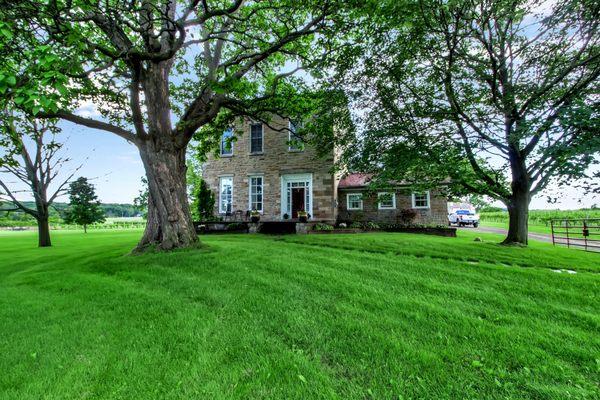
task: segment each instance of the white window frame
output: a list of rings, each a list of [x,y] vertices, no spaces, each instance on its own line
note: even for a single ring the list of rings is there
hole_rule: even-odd
[[[288,137],[288,151],[291,152],[300,152],[304,151],[304,147],[298,147],[300,148],[294,147],[292,145],[292,134],[303,143],[302,138],[299,137],[295,135],[296,129],[296,125],[290,120],[288,120],[288,130],[289,128]]]
[[[256,210],[261,214],[263,214],[264,210],[264,175],[260,174],[252,174],[254,175],[249,175],[248,179],[249,197],[249,210],[252,211],[254,210],[253,206],[252,195],[253,195],[252,190],[253,185],[252,184],[252,179],[256,178],[260,178],[261,180],[261,193],[262,197],[261,204],[261,209]]]
[[[249,150],[250,154],[260,154],[264,153],[264,124],[263,124],[259,122],[254,122],[250,124],[249,145]],[[261,149],[258,151],[252,151],[252,126],[255,125],[260,125],[261,127]]]
[[[423,192],[417,193],[413,192],[411,196],[412,202],[412,208],[417,209],[430,209],[431,204],[430,203],[430,192],[428,191]],[[425,206],[417,206],[415,197],[417,194],[422,195],[422,194],[426,194],[427,200],[427,205]]]
[[[224,149],[223,142],[226,132],[230,132],[231,134],[232,139],[233,137],[233,129],[231,128],[227,128],[223,133],[220,140],[220,155],[223,157],[228,157],[233,156],[234,152],[234,141],[232,140],[229,141],[230,147],[230,152],[228,153],[224,153],[223,151]]]
[[[223,181],[226,179],[230,181],[231,183],[231,211],[229,212],[233,212],[234,185],[233,182],[233,175],[225,175],[219,177],[219,214],[226,214],[227,210],[222,208],[223,204]]]
[[[396,208],[396,196],[395,192],[379,192],[378,195],[378,210],[395,210]],[[390,195],[391,195],[392,202],[392,206],[390,207],[386,206],[382,206],[382,204],[380,198],[381,197],[385,195],[385,196]]]
[[[346,196],[346,200],[347,210],[363,210],[364,205],[363,200],[363,194],[361,193],[347,193]],[[360,207],[356,208],[357,207],[351,207],[350,204],[350,197],[352,196],[360,196]]]

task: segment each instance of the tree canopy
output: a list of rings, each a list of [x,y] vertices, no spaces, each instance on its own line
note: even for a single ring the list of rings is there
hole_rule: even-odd
[[[352,76],[362,91],[353,102],[363,101],[366,106],[360,154],[353,147],[346,158],[358,169],[376,171],[382,181],[399,178],[426,185],[449,183],[456,194],[483,194],[505,203],[512,217],[507,242],[527,243],[527,210],[531,197],[543,191],[550,182],[567,182],[587,178],[593,183],[589,167],[598,163],[600,119],[599,94],[600,59],[599,4],[593,1],[567,1],[552,3],[518,0],[494,1],[463,1],[419,0],[414,16],[408,24],[406,20],[384,19],[379,29],[389,34],[376,36],[377,42],[366,49]]]

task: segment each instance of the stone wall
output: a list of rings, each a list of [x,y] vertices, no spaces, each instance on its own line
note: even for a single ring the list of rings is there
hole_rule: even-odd
[[[385,210],[379,210],[378,205],[377,194],[368,195],[364,189],[356,189],[344,188],[339,190],[338,209],[338,220],[343,221],[373,221],[385,223],[400,223],[399,217],[402,209],[412,209],[412,199],[411,192],[407,190],[398,190],[396,193],[396,205],[395,209]],[[430,191],[430,208],[426,209],[414,209],[417,213],[414,223],[423,224],[436,224],[447,225],[447,199],[437,191]],[[363,193],[363,210],[347,210],[347,193]]]
[[[263,153],[250,154],[250,121],[246,120],[243,124],[236,126],[236,134],[237,140],[233,145],[233,155],[227,156],[215,157],[211,154],[203,167],[203,177],[215,195],[215,215],[218,215],[219,189],[219,177],[224,176],[233,176],[233,211],[241,210],[245,213],[249,208],[249,177],[255,175],[263,175],[263,220],[281,220],[281,176],[287,174],[295,174],[312,173],[313,219],[326,220],[336,220],[335,197],[336,182],[332,174],[333,157],[318,158],[314,149],[307,145],[303,151],[290,151],[288,144],[288,130],[281,131],[277,129],[287,128],[287,120],[276,117],[270,123],[275,130],[263,123]]]

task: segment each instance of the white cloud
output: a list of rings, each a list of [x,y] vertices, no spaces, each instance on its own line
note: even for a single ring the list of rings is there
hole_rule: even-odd
[[[87,118],[94,118],[101,117],[101,115],[96,106],[91,100],[86,100],[82,102],[81,102],[80,106],[75,110],[75,114],[82,117]]]

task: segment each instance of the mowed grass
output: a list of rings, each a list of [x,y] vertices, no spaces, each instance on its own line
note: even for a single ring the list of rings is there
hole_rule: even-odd
[[[600,394],[600,255],[535,243],[528,249],[502,247],[494,243],[502,236],[482,235],[484,242],[473,242],[474,233],[462,231],[457,239],[404,234],[317,235],[280,237],[247,235],[206,236],[200,249],[139,256],[126,255],[140,236],[140,231],[96,231],[86,234],[62,231],[54,234],[55,248],[35,249],[35,236],[29,232],[0,235],[0,397],[7,399],[150,399],[371,399],[521,398],[548,399],[598,399]],[[577,270],[577,274],[555,273],[556,267]]]

